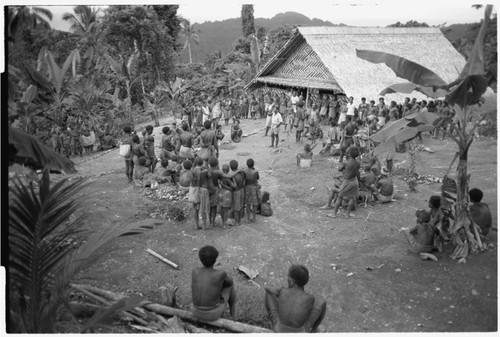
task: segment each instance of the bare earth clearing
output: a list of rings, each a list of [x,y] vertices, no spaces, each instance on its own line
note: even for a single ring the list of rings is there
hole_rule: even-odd
[[[240,144],[226,144],[221,147],[220,164],[234,158],[245,168],[247,158],[253,158],[260,173],[263,190],[269,191],[275,215],[268,218],[258,216],[256,223],[248,224],[243,220],[242,226],[222,229],[218,218],[219,227],[204,231],[194,231],[191,216],[181,222],[150,218],[158,206],[166,206],[167,202],[144,198],[142,189],[127,183],[123,160],[115,150],[96,158],[86,157],[76,159],[78,171],[95,182],[84,191],[84,211],[89,213],[89,228],[96,228],[116,223],[140,221],[157,224],[154,230],[138,236],[119,238],[115,243],[124,249],[107,256],[81,277],[92,279],[83,281],[108,290],[140,294],[154,302],[160,302],[159,287],[168,284],[179,287],[177,294],[179,307],[188,308],[191,298],[190,281],[192,268],[199,264],[197,249],[206,244],[214,245],[221,253],[221,264],[216,267],[225,269],[236,281],[239,321],[267,327],[263,302],[265,286],[277,286],[285,282],[289,262],[306,264],[311,274],[306,290],[327,299],[328,307],[323,324],[327,332],[442,332],[497,331],[497,241],[496,220],[488,241],[495,247],[468,258],[465,265],[450,259],[451,247],[447,245],[444,253],[435,253],[440,262],[421,261],[420,257],[407,252],[408,244],[398,229],[415,225],[415,208],[427,208],[427,200],[432,193],[439,193],[440,184],[418,185],[418,193],[409,193],[405,182],[395,177],[395,203],[355,209],[356,219],[332,219],[317,208],[326,202],[326,185],[332,183],[332,175],[337,172],[337,162],[315,156],[313,168],[296,169],[295,154],[301,150],[292,137],[279,144],[283,152],[275,153],[270,147],[270,138],[260,133],[243,138]],[[470,187],[480,187],[494,215],[497,219],[497,139],[481,138],[474,142],[469,154]],[[457,146],[450,140],[434,140],[425,135],[424,142],[434,153],[418,152],[417,172],[442,178],[450,163]],[[148,247],[180,265],[180,270],[174,270],[145,252]],[[260,273],[252,284],[233,268],[244,265]],[[263,128],[264,120],[241,120],[244,134]],[[408,160],[408,155],[398,153],[395,164]],[[116,326],[112,331],[133,332],[128,327]],[[161,137],[161,127],[154,130],[157,145]],[[62,325],[70,330],[71,321],[63,319]],[[314,152],[319,153],[320,144]],[[228,126],[223,130],[228,135]]]

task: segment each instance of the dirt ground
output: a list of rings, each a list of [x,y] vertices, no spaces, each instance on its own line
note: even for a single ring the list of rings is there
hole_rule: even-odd
[[[305,290],[325,299],[328,306],[323,325],[327,332],[460,332],[497,331],[497,221],[487,240],[494,245],[486,251],[468,257],[465,265],[450,259],[451,247],[445,245],[445,252],[436,254],[440,262],[421,261],[420,257],[407,251],[408,245],[399,228],[414,226],[416,208],[426,208],[429,196],[440,191],[437,183],[419,185],[417,194],[409,192],[405,182],[395,176],[395,202],[355,209],[355,219],[332,219],[325,216],[330,212],[318,210],[326,201],[326,185],[332,183],[332,177],[337,171],[338,162],[315,156],[313,167],[308,169],[296,169],[295,154],[301,150],[293,136],[280,143],[281,153],[269,148],[270,140],[261,131],[237,144],[226,144],[221,147],[220,164],[236,159],[244,167],[248,158],[253,158],[264,190],[270,192],[274,215],[268,218],[257,216],[257,222],[224,229],[220,225],[214,229],[194,231],[192,215],[185,221],[168,221],[150,216],[159,208],[168,206],[168,202],[146,198],[142,189],[127,183],[123,160],[115,150],[98,157],[94,155],[76,159],[78,171],[94,183],[82,193],[83,210],[89,215],[89,229],[129,222],[154,223],[156,228],[141,235],[121,238],[113,242],[123,249],[107,256],[81,276],[88,279],[82,281],[110,290],[143,295],[151,301],[159,301],[159,287],[167,284],[180,287],[177,293],[179,307],[187,308],[190,302],[190,287],[191,269],[198,264],[197,249],[207,244],[217,247],[221,254],[219,268],[225,269],[235,280],[238,297],[238,317],[240,321],[268,327],[263,304],[265,286],[284,286],[289,262],[305,264],[310,272],[310,280]],[[480,187],[485,199],[497,220],[497,140],[489,138],[480,138],[473,143],[469,156],[470,187]],[[423,143],[435,152],[418,151],[417,156],[417,172],[442,178],[450,163],[457,146],[450,140],[435,140],[426,136]],[[148,247],[180,265],[180,270],[175,270],[144,252]],[[262,129],[264,120],[242,120],[244,135]],[[253,284],[234,269],[241,264],[259,272]],[[395,164],[408,163],[408,154],[397,153]],[[154,131],[157,145],[161,137],[161,126]],[[224,127],[224,133],[229,134],[228,127]]]

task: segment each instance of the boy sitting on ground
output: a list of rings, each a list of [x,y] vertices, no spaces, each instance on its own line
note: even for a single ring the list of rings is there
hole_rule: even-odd
[[[480,202],[483,197],[483,193],[480,189],[474,188],[469,191],[469,197],[472,204],[470,206],[470,210],[472,218],[476,224],[480,227],[482,236],[485,237],[487,236],[492,226],[492,216],[488,204]]]
[[[288,288],[265,288],[265,306],[271,318],[274,332],[318,332],[318,328],[326,313],[326,302],[320,300],[316,300],[314,296],[305,292],[304,287],[308,282],[309,278],[309,273],[307,268],[302,265],[293,265],[289,268],[288,275]]]
[[[168,181],[168,177],[167,168],[169,161],[166,159],[161,159],[160,166],[156,171],[155,174],[155,179],[158,183],[159,184],[163,184],[167,182]]]
[[[317,144],[313,144],[312,148],[310,144],[304,144],[304,149],[302,153],[297,153],[296,157],[297,161],[297,166],[302,168],[305,167],[311,167],[312,165],[312,161],[313,153],[312,151]]]
[[[260,215],[268,217],[273,215],[273,211],[271,207],[271,204],[269,200],[270,198],[270,194],[266,191],[262,193],[262,197],[260,207]]]
[[[136,168],[134,170],[134,178],[136,185],[143,187],[147,187],[151,182],[147,180],[150,176],[150,171],[149,167],[146,166],[148,160],[144,157],[140,157],[138,160],[138,164]]]
[[[424,210],[417,210],[415,214],[417,218],[417,225],[412,228],[408,230],[403,231],[407,239],[411,246],[408,250],[413,253],[429,253],[433,251],[435,247],[434,244],[434,237],[437,232],[436,228],[429,223],[431,219],[430,213]]]
[[[389,171],[387,168],[383,167],[381,171],[381,175],[379,179],[375,184],[371,185],[371,189],[375,197],[379,202],[383,203],[387,203],[392,201],[394,187],[393,183],[392,178],[389,177]]]
[[[226,309],[229,304],[230,314],[236,320],[236,310],[235,306],[236,300],[236,295],[233,284],[232,278],[228,276],[225,271],[214,269],[214,265],[219,254],[216,248],[212,246],[204,246],[199,251],[199,258],[203,265],[203,267],[194,268],[192,272],[192,300],[191,311],[196,318],[203,321],[214,321],[222,317]]]

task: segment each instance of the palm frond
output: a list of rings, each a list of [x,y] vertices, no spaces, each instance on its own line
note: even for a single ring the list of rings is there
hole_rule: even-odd
[[[68,239],[78,233],[85,217],[82,216],[73,221],[68,220],[77,208],[77,200],[73,197],[85,186],[83,178],[69,182],[64,180],[50,187],[49,170],[45,170],[36,189],[33,182],[23,183],[19,178],[15,178],[10,188],[11,200],[9,210],[9,287],[11,291],[13,302],[19,310],[16,317],[22,317],[22,324],[17,324],[28,332],[46,332],[53,329],[55,317],[46,315],[56,311],[51,307],[59,303],[49,296],[51,287],[54,283],[54,277],[65,258],[78,244],[68,244]]]

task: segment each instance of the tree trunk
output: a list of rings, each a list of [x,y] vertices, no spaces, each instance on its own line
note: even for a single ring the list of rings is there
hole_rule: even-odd
[[[188,48],[189,60],[190,65],[192,62],[191,51],[190,44],[188,41]]]
[[[467,173],[467,161],[468,149],[460,149],[459,162],[457,169],[457,198],[455,208],[456,206],[456,217],[453,229],[453,233],[457,232],[460,228],[464,227],[468,230],[470,223],[468,213],[469,213],[468,198],[468,187],[469,177]]]

